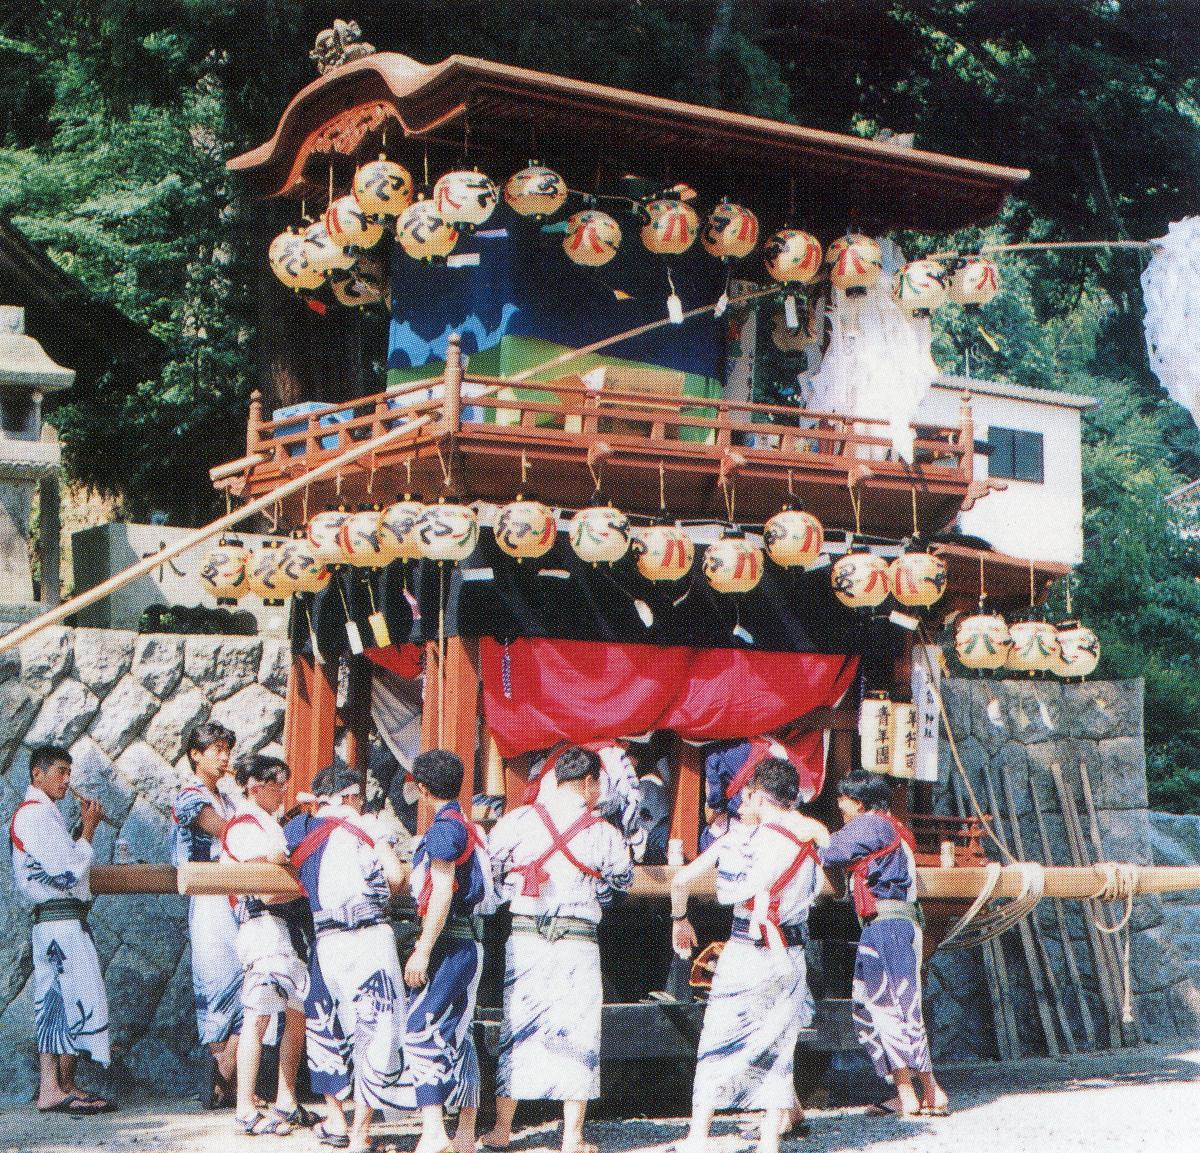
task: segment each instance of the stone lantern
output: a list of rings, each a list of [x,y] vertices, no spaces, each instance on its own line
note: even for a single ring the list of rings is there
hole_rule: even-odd
[[[42,483],[43,602],[57,603],[58,563],[58,500],[57,473],[61,450],[55,440],[43,441],[42,403],[45,393],[70,388],[76,373],[60,366],[48,357],[37,340],[24,334],[24,308],[0,305],[0,621],[21,621],[37,614],[42,606],[34,603],[28,539],[34,485]]]

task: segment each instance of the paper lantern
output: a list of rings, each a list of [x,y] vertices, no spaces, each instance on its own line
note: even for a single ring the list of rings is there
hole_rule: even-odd
[[[475,511],[468,506],[439,503],[435,505],[426,506],[418,518],[415,530],[420,542],[422,557],[433,561],[456,563],[466,559],[475,549],[478,539],[478,523]]]
[[[767,554],[774,563],[784,568],[809,569],[820,556],[824,542],[823,528],[819,520],[811,514],[800,509],[786,508],[770,518],[764,526],[763,536]]]
[[[220,602],[234,602],[247,592],[245,570],[250,553],[235,541],[222,541],[204,555],[198,578],[206,591]]]
[[[1033,673],[1049,671],[1054,667],[1059,655],[1059,646],[1055,629],[1047,622],[1035,620],[1022,620],[1010,624],[1009,631],[1013,643],[1005,664],[1006,669]]]
[[[650,218],[641,228],[641,238],[644,246],[653,254],[668,256],[681,254],[691,248],[699,231],[699,221],[696,213],[687,203],[672,199],[660,199],[649,203],[644,207]]]
[[[314,549],[304,536],[288,539],[279,547],[277,560],[281,579],[291,586],[291,591],[298,593],[314,593],[327,586],[331,578],[330,570],[317,560]]]
[[[740,534],[728,534],[706,548],[702,563],[702,571],[710,586],[717,592],[731,594],[744,594],[754,589],[761,581],[764,565],[763,551]]]
[[[367,307],[383,301],[385,293],[385,282],[382,265],[376,260],[364,257],[360,257],[347,278],[333,281],[331,291],[338,302],[347,307]]]
[[[325,224],[319,221],[312,224],[305,230],[304,237],[307,256],[310,266],[326,278],[336,273],[349,270],[354,264],[357,258],[356,254],[349,252],[331,238]]]
[[[836,263],[845,249],[851,245],[863,242],[871,242],[872,238],[863,234],[855,233],[849,233],[835,238],[826,249],[824,259],[825,264],[831,266]]]
[[[926,608],[937,602],[945,591],[947,577],[945,563],[938,557],[921,549],[903,553],[894,560],[889,569],[889,582],[892,594],[901,605],[911,608]]]
[[[964,619],[958,624],[955,635],[955,651],[960,662],[969,669],[992,671],[1004,667],[1012,646],[1012,638],[1007,624],[1001,615],[981,612]]]
[[[885,775],[890,772],[892,764],[892,726],[893,704],[883,693],[871,693],[861,703],[859,712],[860,764],[863,769]]]
[[[852,294],[862,294],[878,282],[882,274],[882,254],[879,244],[871,237],[859,236],[844,244],[830,263],[830,281],[834,287]]]
[[[323,222],[330,237],[335,244],[360,250],[369,249],[379,242],[383,234],[383,226],[372,219],[361,206],[353,195],[346,195],[331,201],[323,217]]]
[[[539,501],[519,499],[500,508],[494,523],[493,531],[497,545],[503,552],[519,561],[543,556],[553,548],[556,539],[557,525],[553,512]]]
[[[397,239],[405,253],[414,259],[430,261],[443,259],[453,251],[458,239],[458,232],[440,216],[433,202],[429,200],[420,200],[407,207],[398,218],[396,224]]]
[[[523,217],[542,218],[553,214],[567,201],[568,187],[563,177],[551,169],[531,163],[528,167],[512,175],[506,183],[503,192],[505,201],[514,212]]]
[[[562,246],[566,254],[573,262],[583,266],[596,267],[606,264],[614,258],[621,242],[621,230],[616,221],[608,214],[595,210],[587,210],[572,215],[568,220]]]
[[[309,259],[310,253],[303,236],[289,229],[275,237],[268,250],[268,260],[274,274],[286,287],[299,291],[308,291],[320,286],[324,278],[322,272],[311,264]]]
[[[675,581],[683,578],[689,573],[694,559],[694,544],[685,531],[676,525],[651,525],[636,531],[632,544],[638,569],[642,576],[653,582]]]
[[[356,171],[352,186],[353,195],[363,210],[371,217],[380,220],[397,216],[413,202],[413,178],[406,168],[382,156],[377,160],[364,165]]]
[[[945,302],[948,296],[946,270],[939,262],[928,259],[919,259],[907,263],[899,269],[893,277],[892,286],[893,299],[900,308],[916,316],[928,316]]]
[[[715,207],[706,220],[700,234],[701,244],[709,254],[725,261],[744,258],[750,254],[758,244],[759,226],[757,218],[752,211],[724,199]]]
[[[338,529],[338,543],[347,563],[359,568],[376,568],[385,565],[390,559],[384,550],[379,532],[380,516],[379,509],[362,509],[347,517]]]
[[[477,170],[460,170],[447,173],[439,178],[433,189],[433,202],[441,218],[453,228],[465,231],[470,231],[487,221],[493,214],[499,201],[498,189],[490,178]]]
[[[879,606],[889,596],[888,562],[862,546],[851,549],[834,563],[831,573],[832,586],[836,597],[842,604],[855,609],[871,609]]]
[[[984,305],[991,301],[999,291],[1000,285],[998,267],[991,260],[977,255],[961,259],[951,275],[948,287],[949,298],[956,303],[963,305]]]
[[[1068,678],[1085,677],[1093,673],[1100,659],[1100,640],[1091,629],[1076,621],[1066,621],[1057,625],[1056,629],[1059,651],[1051,670],[1058,676]]]
[[[769,274],[774,280],[784,283],[806,284],[814,280],[821,268],[821,246],[814,236],[797,229],[785,228],[772,235],[765,244],[763,250],[764,264]]]
[[[425,507],[422,503],[406,498],[392,504],[382,511],[379,520],[379,535],[381,551],[388,560],[410,561],[420,559],[422,554],[417,526],[419,518]]]
[[[246,564],[246,586],[248,592],[261,598],[267,603],[279,603],[291,594],[292,588],[281,572],[280,558],[281,550],[279,542],[268,542],[253,551]]]
[[[892,702],[891,759],[891,776],[901,779],[911,779],[915,776],[917,753],[917,729],[916,710],[913,704],[905,702]]]
[[[629,521],[625,514],[610,506],[600,506],[580,510],[570,521],[568,530],[571,547],[582,560],[594,566],[603,563],[611,565],[622,559],[629,550],[631,542],[631,529]]]
[[[324,565],[343,565],[349,563],[343,550],[339,537],[341,526],[351,515],[346,509],[323,511],[312,517],[306,527],[306,538],[314,552],[315,560]]]

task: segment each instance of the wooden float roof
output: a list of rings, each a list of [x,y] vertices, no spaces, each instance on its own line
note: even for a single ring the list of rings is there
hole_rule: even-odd
[[[613,172],[639,171],[651,179],[684,179],[709,195],[731,194],[755,207],[769,203],[768,221],[787,211],[793,187],[797,222],[813,227],[946,231],[995,214],[1009,194],[1030,172],[639,93],[456,54],[435,65],[424,65],[401,54],[382,52],[340,67],[310,83],[289,102],[270,141],[227,162],[263,197],[314,195],[324,191],[330,163],[364,159],[377,149],[387,128],[392,154],[404,160],[403,136],[460,158],[468,134],[472,161],[485,168],[504,160],[518,167],[534,153],[576,179],[593,180],[599,161],[618,165]]]

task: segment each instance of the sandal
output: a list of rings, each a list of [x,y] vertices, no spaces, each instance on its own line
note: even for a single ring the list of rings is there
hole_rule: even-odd
[[[245,1135],[250,1136],[269,1135],[280,1136],[288,1136],[292,1131],[292,1126],[282,1116],[273,1110],[274,1115],[266,1115],[258,1111],[248,1117],[235,1117],[235,1121]]]
[[[276,1106],[271,1106],[271,1114],[278,1117],[292,1127],[312,1128],[322,1121],[321,1116],[307,1109],[301,1104],[297,1104],[296,1108],[289,1113],[285,1113]]]
[[[314,1126],[314,1135],[318,1138],[318,1143],[337,1149],[344,1149],[348,1148],[350,1141],[348,1133],[339,1133],[331,1130],[326,1121],[322,1120]]]
[[[866,1109],[867,1115],[875,1116],[908,1117],[920,1116],[922,1111],[919,1109],[913,1112],[905,1111],[897,1100],[893,1099],[876,1104],[868,1105]]]

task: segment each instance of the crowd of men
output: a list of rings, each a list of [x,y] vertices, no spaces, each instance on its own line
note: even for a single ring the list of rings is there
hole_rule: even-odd
[[[279,864],[293,871],[304,896],[190,897],[189,926],[198,1036],[210,1052],[206,1104],[233,1106],[236,1126],[245,1134],[283,1136],[307,1126],[329,1147],[366,1153],[373,1117],[419,1109],[422,1133],[413,1153],[507,1149],[519,1100],[555,1100],[563,1104],[563,1153],[591,1153],[583,1132],[587,1103],[599,1096],[602,991],[597,930],[605,903],[632,884],[634,861],[662,850],[661,820],[645,821],[633,764],[615,742],[561,748],[545,760],[523,803],[499,818],[487,836],[458,805],[465,767],[455,754],[433,749],[414,758],[410,780],[434,814],[405,871],[386,826],[366,812],[362,778],[340,765],[322,769],[288,820],[282,817],[291,774],[284,762],[261,753],[242,759],[230,774],[235,735],[216,723],[205,723],[188,740],[193,777],[179,792],[173,810],[175,860]],[[858,771],[838,784],[844,826],[834,833],[799,811],[800,778],[794,765],[768,747],[738,779],[737,807],[697,859],[674,874],[671,893],[672,947],[686,958],[698,944],[687,910],[689,892],[715,870],[718,901],[733,906],[733,932],[717,963],[699,1045],[687,1153],[703,1153],[714,1110],[761,1110],[760,1153],[776,1153],[780,1136],[805,1124],[792,1082],[792,1050],[814,1012],[805,963],[808,911],[818,892],[822,864],[845,866],[863,930],[854,974],[855,1019],[863,1045],[896,1094],[877,1108],[884,1113],[944,1115],[949,1105],[931,1070],[920,999],[921,932],[911,834],[889,813],[890,787],[884,779]],[[79,836],[72,837],[58,808],[70,785],[70,755],[61,748],[33,750],[30,787],[10,826],[17,883],[34,907],[35,1018],[40,1064],[39,1109],[87,1115],[112,1108],[111,1102],[81,1090],[74,1077],[79,1052],[108,1064],[107,1008],[100,968],[86,922],[93,835],[101,816],[97,802],[81,799]],[[480,1074],[472,1027],[482,964],[481,920],[502,902],[510,907],[493,1127],[477,1138]],[[402,965],[388,912],[389,901],[407,885],[421,925],[411,953]],[[265,1044],[278,1047],[278,1071],[271,1100],[256,1095]],[[297,1100],[295,1081],[306,1052],[310,1086],[327,1104],[320,1117]],[[447,1114],[458,1116],[453,1139],[446,1130]]]

